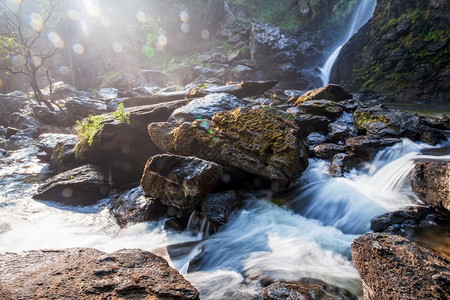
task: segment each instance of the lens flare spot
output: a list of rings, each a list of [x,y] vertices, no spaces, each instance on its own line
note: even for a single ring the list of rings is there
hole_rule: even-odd
[[[70,68],[66,66],[60,66],[58,70],[61,75],[68,76],[70,73]]]
[[[189,24],[187,23],[182,23],[181,25],[181,29],[184,33],[188,33],[189,31]]]
[[[68,17],[72,20],[75,21],[76,21],[80,20],[81,16],[79,12],[77,10],[73,9],[69,9],[67,12]]]
[[[207,29],[203,29],[201,32],[201,37],[205,40],[209,39],[210,35],[210,33]]]
[[[84,2],[85,10],[86,8],[87,13],[93,17],[99,17],[100,15],[100,9],[91,2],[92,1],[86,0],[82,2]]]
[[[136,13],[136,17],[139,22],[144,23],[146,20],[146,14],[143,12],[141,11],[139,11]]]
[[[187,22],[189,21],[189,13],[187,11],[183,10],[184,11],[181,11],[179,16],[180,16],[181,21],[186,23]]]
[[[35,29],[37,31],[41,31],[43,30],[44,20],[42,16],[38,13],[31,13],[30,18],[30,24],[34,30]]]
[[[64,42],[58,34],[54,32],[50,32],[48,35],[49,40],[53,43],[55,47],[60,49],[64,48],[65,44]]]
[[[43,59],[41,57],[37,56],[32,56],[31,59],[32,63],[35,67],[39,67],[42,66],[43,62]]]
[[[12,63],[15,66],[21,66],[25,65],[26,61],[24,57],[20,55],[16,55],[11,57]]]
[[[101,24],[105,27],[107,28],[111,26],[111,22],[110,18],[109,18],[105,16],[101,16],[100,19]]]
[[[83,45],[79,44],[80,43],[75,43],[72,47],[72,48],[75,53],[80,54],[80,55],[84,53],[84,49]]]
[[[161,51],[164,50],[165,46],[166,46],[168,41],[166,36],[164,35],[160,35],[158,39],[158,42],[156,44],[156,48]]]
[[[67,188],[63,189],[62,193],[61,193],[63,197],[68,198],[72,196],[73,194],[73,190],[70,188]]]
[[[146,44],[143,48],[143,51],[146,57],[150,58],[154,57],[155,53],[153,48],[152,48],[147,45]]]
[[[117,42],[115,42],[112,47],[114,51],[118,53],[122,52],[123,48],[122,44]]]

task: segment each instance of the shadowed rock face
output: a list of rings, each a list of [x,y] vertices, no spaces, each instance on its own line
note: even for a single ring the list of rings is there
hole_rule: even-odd
[[[153,197],[160,199],[163,204],[176,207],[183,209],[193,208],[208,192],[212,190],[221,176],[223,170],[222,167],[214,163],[193,157],[186,157],[174,155],[163,154],[153,156],[147,163],[141,181],[141,185],[145,193]]]
[[[108,254],[95,249],[81,248],[62,250],[39,250],[20,253],[9,253],[0,255],[0,298],[5,300],[22,299],[199,299],[199,292],[162,258],[149,252],[138,250],[122,250]]]
[[[49,200],[71,205],[90,205],[95,203],[100,199],[105,198],[109,192],[109,186],[107,178],[106,178],[98,167],[91,165],[85,165],[59,174],[47,180],[47,182],[40,186],[33,198],[41,200]]]
[[[418,245],[401,236],[384,234],[366,234],[356,239],[352,245],[352,256],[356,267],[363,281],[364,295],[364,299],[371,300],[380,299],[448,299],[450,296],[448,287],[450,282],[449,262],[429,250]]]
[[[386,94],[399,102],[422,101],[447,103],[450,93],[449,85],[450,75],[448,69],[450,46],[448,39],[448,25],[450,21],[450,7],[447,0],[421,1],[397,0],[399,1],[377,1],[377,6],[372,19],[356,33],[343,48],[333,68],[330,81],[340,84],[353,92],[364,89]]]

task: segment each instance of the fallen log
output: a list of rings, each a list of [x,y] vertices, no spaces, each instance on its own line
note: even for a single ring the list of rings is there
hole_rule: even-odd
[[[277,81],[242,81],[244,82],[217,87],[207,87],[203,89],[199,89],[195,88],[188,91],[182,91],[158,93],[152,95],[129,98],[124,100],[124,107],[130,107],[148,105],[168,102],[170,101],[194,98],[200,98],[212,93],[226,93],[231,94],[239,98],[243,98],[247,97],[260,95],[270,89],[277,84]]]

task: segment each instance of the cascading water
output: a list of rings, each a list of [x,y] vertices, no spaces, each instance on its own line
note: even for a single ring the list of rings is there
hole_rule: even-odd
[[[32,249],[58,249],[70,247],[92,247],[108,252],[126,248],[141,248],[163,256],[189,280],[201,293],[202,299],[258,299],[262,292],[261,282],[265,282],[269,279],[296,280],[303,277],[313,277],[349,290],[357,295],[361,295],[361,282],[351,260],[350,246],[355,237],[369,230],[370,220],[377,215],[404,206],[417,204],[417,200],[412,193],[405,177],[416,160],[441,160],[450,161],[450,156],[433,156],[420,154],[426,146],[405,141],[381,152],[365,171],[354,171],[342,178],[330,178],[326,161],[311,160],[310,166],[299,181],[302,188],[292,190],[285,197],[290,207],[276,206],[261,196],[249,195],[246,200],[246,206],[230,218],[226,225],[213,235],[207,236],[190,232],[177,233],[163,230],[163,222],[140,223],[121,229],[110,215],[107,206],[108,198],[96,205],[82,208],[58,205],[54,203],[34,201],[31,196],[42,180],[38,175],[45,173],[46,167],[36,159],[36,147],[32,145],[26,150],[15,151],[1,161],[0,182],[0,252],[13,252]],[[170,261],[167,251],[180,249],[178,245],[185,245],[181,255]]]
[[[351,22],[346,35],[343,40],[339,45],[332,53],[328,58],[325,63],[320,69],[321,73],[321,79],[324,86],[329,83],[331,71],[334,64],[342,48],[350,39],[372,16],[376,6],[376,0],[361,0],[357,7],[355,12],[352,17]]]

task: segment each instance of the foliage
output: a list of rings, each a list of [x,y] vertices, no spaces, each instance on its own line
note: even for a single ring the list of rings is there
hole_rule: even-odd
[[[131,124],[130,115],[132,115],[128,112],[125,112],[124,109],[123,103],[120,103],[118,107],[115,112],[112,113],[112,115],[122,123]]]
[[[292,114],[288,114],[276,109],[272,108],[268,106],[262,106],[261,109],[266,112],[272,115],[285,120],[293,121],[295,120],[295,116]]]
[[[98,132],[101,131],[102,127],[103,116],[99,115],[95,116],[90,114],[88,117],[83,119],[80,121],[78,120],[76,121],[75,130],[80,140],[81,141],[85,141],[91,148],[96,141],[95,137]]]

